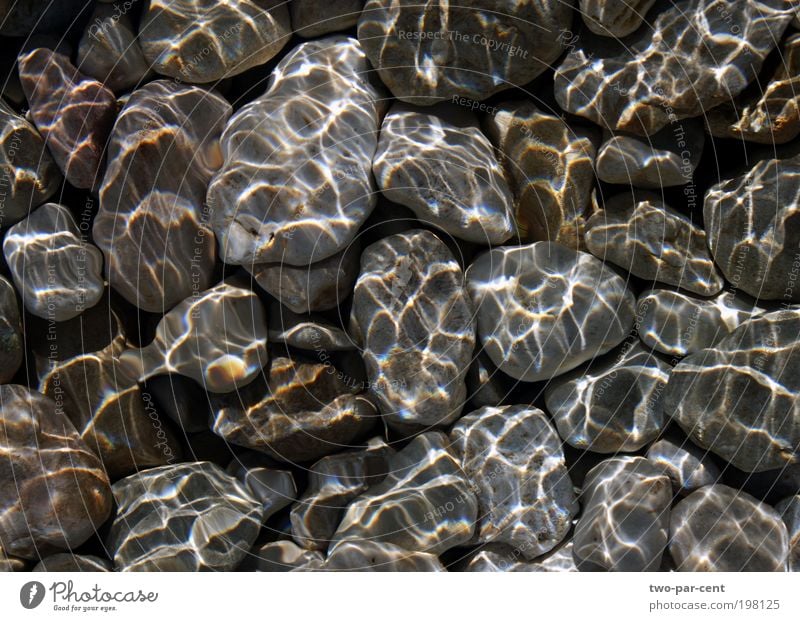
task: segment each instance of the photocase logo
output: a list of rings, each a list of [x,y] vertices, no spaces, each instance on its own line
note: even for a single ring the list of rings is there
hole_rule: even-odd
[[[41,582],[35,581],[30,581],[22,586],[20,592],[20,601],[23,607],[27,609],[33,609],[40,605],[44,598],[45,594],[45,587]]]

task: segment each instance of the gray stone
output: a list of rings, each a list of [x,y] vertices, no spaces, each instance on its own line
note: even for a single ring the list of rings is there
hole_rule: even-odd
[[[307,550],[301,548],[291,541],[285,540],[265,544],[253,553],[255,557],[255,567],[256,571],[271,572],[302,571],[319,571],[323,569],[325,559],[320,552]]]
[[[334,3],[323,4],[316,0],[291,0],[289,7],[291,15],[291,22],[293,31],[302,37],[311,38],[338,31],[347,30],[356,25],[366,0],[338,0]]]
[[[520,550],[510,548],[501,544],[490,544],[484,547],[472,557],[464,568],[465,572],[578,572],[573,555],[573,544],[571,540],[563,543],[549,553],[529,562],[522,561]]]
[[[476,310],[478,335],[488,356],[499,369],[514,378],[529,382],[550,379],[610,350],[621,342],[630,331],[634,321],[634,297],[623,279],[594,256],[551,242],[536,242],[530,245],[494,249],[479,256],[467,270],[467,287]]]
[[[5,384],[13,378],[23,361],[24,336],[16,293],[12,284],[0,275],[0,384]]]
[[[323,318],[311,315],[298,315],[276,303],[269,307],[269,321],[268,340],[272,343],[279,343],[301,349],[315,351],[319,355],[324,352],[343,351],[356,349],[356,345],[344,330]]]
[[[290,471],[262,464],[265,460],[256,454],[248,454],[243,457],[234,459],[227,468],[227,472],[234,476],[250,490],[254,498],[261,502],[263,509],[263,521],[267,520],[273,515],[282,509],[290,505],[297,497],[297,490],[293,475]]]
[[[618,38],[624,37],[636,31],[642,23],[646,14],[656,1],[654,0],[580,0],[579,8],[583,21],[592,32],[602,36]]]
[[[378,572],[442,572],[447,571],[435,554],[417,551],[409,551],[387,542],[368,541],[344,541],[338,544],[331,550],[325,564],[325,571]]]
[[[674,493],[687,494],[701,487],[715,483],[720,477],[720,471],[711,458],[707,451],[702,450],[687,440],[679,441],[668,438],[662,438],[651,445],[648,449],[646,455],[647,459],[662,470],[670,478]]]
[[[477,348],[466,376],[467,390],[468,399],[474,407],[479,408],[488,406],[495,407],[500,406],[511,393],[513,383],[509,381],[508,376],[498,370],[481,349]]]
[[[789,540],[788,570],[794,572],[800,572],[800,495],[796,495],[786,498],[775,505],[776,511],[781,514],[783,520],[787,527]]]
[[[34,572],[111,572],[111,564],[108,560],[92,555],[82,555],[71,553],[59,553],[44,558],[31,570]]]

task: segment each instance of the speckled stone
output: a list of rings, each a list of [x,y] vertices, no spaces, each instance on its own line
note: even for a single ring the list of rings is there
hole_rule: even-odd
[[[387,237],[365,249],[361,259],[361,271],[354,292],[351,321],[363,346],[363,356],[369,380],[369,389],[387,423],[396,427],[446,425],[458,418],[466,398],[465,376],[475,345],[473,313],[464,283],[464,273],[452,253],[438,237],[429,231],[417,229]]]
[[[670,517],[670,540],[669,551],[678,571],[785,571],[789,549],[787,529],[776,510],[741,491],[719,484],[702,487],[691,494],[675,506]]]
[[[306,550],[287,540],[283,540],[265,544],[253,552],[256,570],[265,572],[310,571],[319,571],[323,569],[325,559],[321,552]]]
[[[784,159],[766,159],[758,162],[746,173],[713,186],[706,192],[703,213],[709,249],[728,282],[755,297],[768,300],[800,301],[800,286],[796,286],[800,267],[800,228],[796,214],[795,203],[800,192],[800,155]]]
[[[283,462],[308,461],[350,447],[366,433],[378,418],[373,405],[366,399],[357,395],[362,386],[345,373],[331,365],[303,360],[295,356],[290,357],[275,355],[260,376],[243,390],[225,395],[211,396],[214,410],[213,431],[228,442],[265,453]]]
[[[687,494],[704,486],[714,484],[720,477],[720,471],[707,452],[694,445],[690,441],[667,438],[662,438],[650,445],[646,454],[647,459],[662,470],[671,480],[674,493]]]
[[[516,222],[521,238],[533,241],[556,241],[575,249],[583,249],[583,227],[591,205],[590,197],[595,178],[593,167],[601,133],[595,129],[567,124],[562,118],[539,109],[531,101],[512,101],[499,104],[495,112],[485,117],[483,125],[503,164],[516,200]]]
[[[112,498],[108,478],[99,459],[91,452],[57,402],[50,398],[18,385],[0,384],[0,424],[4,430],[0,440],[0,479],[8,486],[0,502],[0,546],[7,554],[35,560],[49,553],[65,549],[73,549],[85,542],[108,517],[112,509]]]
[[[484,245],[498,245],[510,239],[515,232],[512,195],[490,142],[480,131],[477,117],[467,109],[451,103],[440,104],[430,109],[420,109],[405,103],[396,103],[384,118],[373,163],[373,172],[383,195],[395,203],[409,207],[422,223],[434,226],[458,238]]]
[[[375,205],[374,182],[371,175],[372,160],[377,144],[381,105],[379,92],[367,81],[368,62],[357,41],[340,35],[300,44],[280,61],[271,74],[269,91],[242,107],[230,120],[221,139],[224,164],[212,181],[207,195],[212,225],[219,239],[221,256],[226,263],[241,265],[276,262],[299,266],[321,261],[345,249]]]
[[[396,98],[418,105],[427,105],[456,96],[482,100],[499,91],[528,83],[559,57],[564,49],[563,32],[572,23],[572,3],[547,0],[494,0],[490,10],[484,2],[465,0],[457,4],[439,1],[424,3],[389,0],[368,0],[359,20],[358,36],[373,66]]]
[[[664,6],[664,10],[649,19],[648,25],[621,42],[587,32],[582,33],[555,73],[555,93],[558,104],[565,111],[585,117],[604,127],[647,135],[651,135],[676,120],[698,116],[737,95],[754,79],[763,61],[776,45],[793,16],[788,4],[782,0],[684,0]]]
[[[258,376],[267,360],[267,321],[262,303],[252,291],[223,282],[200,294],[187,298],[166,314],[158,323],[154,340],[144,348],[127,350],[120,355],[121,371],[140,382],[163,373],[176,373],[194,380],[212,393],[226,393],[246,385]]]
[[[441,432],[428,432],[417,436],[403,449],[390,459],[388,477],[351,502],[335,535],[331,550],[340,541],[369,541],[393,544],[407,550],[436,554],[469,541],[472,537],[478,509],[478,503],[470,484],[458,463],[446,449],[448,439]]]
[[[59,204],[48,203],[36,209],[26,218],[13,226],[6,232],[3,243],[3,253],[25,307],[31,313],[39,317],[53,321],[62,321],[74,318],[100,301],[104,291],[104,282],[102,274],[103,257],[100,251],[82,233],[69,209]]]
[[[33,572],[107,572],[111,571],[111,564],[108,560],[92,555],[82,555],[71,553],[59,553],[44,558],[36,565],[32,569]]]
[[[660,469],[642,457],[614,457],[601,462],[589,472],[584,483],[581,502],[583,511],[575,529],[573,553],[579,571],[655,571],[659,569],[664,550],[667,544],[672,493],[670,480]]]
[[[800,387],[800,352],[796,348],[797,335],[800,331],[800,310],[793,308],[764,314],[746,321],[714,347],[702,350],[685,358],[674,368],[664,395],[664,408],[698,446],[709,449],[745,472],[758,472],[778,468],[800,461],[800,402],[797,397]]]
[[[196,83],[214,82],[238,74],[267,62],[283,48],[291,36],[290,18],[287,3],[281,0],[228,0],[221,2],[214,0],[149,0],[139,26],[139,40],[145,57],[154,70],[163,75],[187,82]]]
[[[304,495],[291,509],[292,536],[294,540],[304,548],[326,550],[341,520],[348,503],[373,485],[381,481],[389,471],[388,460],[395,452],[379,438],[374,438],[364,450],[344,452],[325,457],[309,467],[309,482]]]
[[[0,98],[0,226],[6,227],[24,218],[30,210],[41,204],[53,195],[62,180],[57,166],[37,129],[22,116],[17,114]]]
[[[162,313],[189,296],[198,295],[212,284],[216,252],[215,236],[210,226],[210,213],[204,204],[207,186],[212,175],[220,165],[219,138],[232,107],[221,97],[202,88],[182,85],[177,82],[157,80],[136,90],[125,105],[114,127],[108,150],[109,163],[100,193],[100,208],[93,224],[93,239],[105,255],[109,284],[123,297],[143,310]]]
[[[537,242],[529,245],[495,249],[478,256],[467,271],[467,286],[476,311],[478,335],[488,356],[499,369],[514,378],[529,381],[548,379],[572,369],[600,354],[606,353],[621,342],[630,331],[634,322],[634,297],[623,279],[594,256],[551,242]]]
[[[726,290],[710,298],[705,298],[683,292],[660,288],[643,291],[638,300],[636,313],[638,334],[643,343],[657,351],[669,355],[681,357],[714,345],[727,336],[745,320],[764,311],[752,298],[740,292]]]
[[[579,9],[583,21],[592,32],[607,37],[622,38],[636,31],[642,23],[648,11],[653,5],[656,0],[580,0]]]
[[[37,128],[44,138],[49,150],[62,173],[70,184],[80,189],[90,189],[99,184],[102,173],[104,151],[117,111],[116,99],[113,93],[98,81],[79,72],[71,63],[68,57],[45,48],[37,48],[20,56],[19,63],[20,78],[30,109],[31,116]]]
[[[498,408],[482,408],[461,418],[450,433],[451,449],[460,460],[464,471],[475,486],[479,504],[478,539],[480,543],[504,543],[520,551],[524,559],[532,559],[552,550],[566,535],[578,508],[558,435],[544,413],[533,407],[518,405]]]
[[[334,3],[323,4],[316,0],[291,0],[289,7],[293,32],[303,37],[310,38],[338,31],[347,30],[356,25],[366,0],[338,0]]]
[[[117,512],[106,538],[106,543],[117,571],[231,571],[241,562],[252,545],[261,527],[262,507],[245,486],[210,462],[190,462],[146,470],[116,482],[113,489]]]
[[[688,217],[666,205],[656,193],[642,192],[627,192],[615,196],[606,201],[603,209],[590,217],[586,225],[585,240],[589,251],[604,261],[611,262],[643,279],[681,287],[686,290],[700,295],[711,296],[722,290],[724,283],[708,251],[705,231],[693,224]]]
[[[786,498],[775,505],[776,511],[781,514],[783,520],[787,527],[789,538],[789,546],[788,569],[793,572],[800,572],[800,495],[795,495],[790,497]]]
[[[12,284],[0,275],[0,384],[8,383],[13,378],[23,361],[24,337],[16,292]]]
[[[662,404],[662,397],[672,367],[637,342],[634,337],[622,346],[619,351],[604,358],[594,360],[588,365],[556,378],[549,382],[545,390],[545,402],[562,439],[573,447],[598,453],[632,452],[640,449],[657,437],[666,423],[666,418]]]
[[[344,541],[338,544],[331,550],[325,564],[325,571],[378,572],[442,572],[446,571],[438,557],[431,553],[416,551],[409,551],[390,543],[371,541]]]

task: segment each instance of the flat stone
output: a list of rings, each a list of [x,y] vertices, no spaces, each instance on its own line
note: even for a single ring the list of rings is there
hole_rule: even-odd
[[[347,448],[365,434],[378,418],[373,405],[366,399],[357,395],[362,387],[331,365],[304,361],[295,357],[273,356],[261,375],[243,390],[225,395],[211,396],[214,412],[213,431],[228,442],[262,452],[284,462],[307,461]]]
[[[466,398],[465,376],[476,344],[472,310],[464,283],[464,273],[452,253],[438,237],[429,231],[416,229],[385,238],[366,248],[361,259],[361,271],[354,292],[351,321],[363,343],[363,356],[367,371],[370,393],[387,423],[396,427],[447,425],[459,416]]]
[[[325,571],[378,572],[442,572],[446,570],[436,555],[425,552],[415,551],[409,551],[387,542],[377,542],[376,541],[344,541],[336,545],[330,552],[325,564]]]
[[[637,328],[639,336],[644,344],[664,354],[681,357],[715,345],[733,331],[745,320],[764,311],[756,302],[741,292],[726,290],[710,298],[705,298],[679,291],[656,288],[641,293],[637,303]]]
[[[790,142],[800,133],[800,69],[800,35],[792,34],[782,44],[779,62],[773,72],[763,80],[758,80],[741,94],[732,102],[727,102],[709,111],[705,118],[707,128],[713,136],[721,138],[731,138],[772,145]]]
[[[602,36],[618,38],[624,37],[636,31],[642,23],[646,14],[653,5],[656,0],[626,0],[622,2],[615,0],[580,0],[579,10],[585,24],[594,33]]]
[[[279,343],[301,349],[315,351],[318,355],[322,352],[343,351],[356,349],[356,345],[344,330],[323,318],[311,315],[299,315],[290,311],[279,304],[272,304],[269,310],[269,321],[268,340],[273,343]]]
[[[82,555],[71,553],[55,554],[42,559],[32,570],[34,572],[111,572],[111,564],[108,560],[92,555]]]
[[[551,242],[536,242],[529,245],[494,249],[477,257],[466,272],[467,286],[477,314],[477,331],[486,353],[500,370],[516,379],[531,381],[549,379],[574,368],[598,355],[608,352],[626,337],[634,323],[634,297],[623,279],[594,256]]]
[[[699,295],[710,296],[722,290],[724,283],[708,251],[705,231],[693,224],[688,217],[666,205],[657,194],[644,192],[627,192],[615,196],[606,201],[603,209],[590,217],[586,224],[585,240],[589,251],[601,259],[615,264],[642,279],[677,286]]]
[[[785,571],[789,548],[787,529],[776,510],[741,491],[721,484],[715,484],[697,490],[677,504],[672,511],[670,519],[670,542],[669,551],[678,571],[750,572],[761,571]]]
[[[663,553],[667,545],[672,495],[670,480],[660,469],[642,457],[614,457],[601,462],[589,472],[584,483],[581,502],[583,511],[575,529],[573,553],[579,571],[658,571]]]
[[[290,18],[287,3],[279,0],[231,0],[221,3],[215,0],[149,0],[139,26],[139,41],[145,58],[156,72],[185,82],[198,83],[214,82],[243,72],[250,68],[265,64],[283,48],[291,36]]]
[[[704,222],[708,233],[708,245],[716,263],[732,285],[755,297],[766,300],[800,301],[800,287],[796,286],[800,264],[797,253],[800,242],[800,229],[794,207],[795,200],[800,188],[800,155],[784,159],[768,159],[758,162],[746,173],[712,186],[706,193],[703,211]]]
[[[154,340],[148,345],[139,349],[128,349],[120,355],[121,371],[139,382],[163,373],[176,373],[192,379],[202,385],[205,390],[215,393],[226,393],[246,385],[258,376],[267,360],[267,323],[263,305],[256,295],[249,290],[223,282],[200,294],[187,298],[166,314],[158,323]]]
[[[539,109],[530,101],[511,101],[499,104],[494,113],[485,117],[483,127],[501,158],[515,198],[517,227],[521,238],[532,241],[556,241],[575,249],[583,249],[583,227],[591,206],[590,198],[595,178],[594,165],[600,134],[598,130],[567,124],[562,118]]]
[[[250,490],[254,498],[260,501],[263,508],[263,522],[267,520],[273,515],[282,509],[290,505],[297,497],[297,489],[293,476],[290,471],[262,464],[267,460],[254,453],[234,459],[227,468],[227,472],[234,476]]]
[[[209,179],[221,164],[219,138],[232,107],[221,97],[202,88],[182,85],[177,82],[157,80],[134,91],[117,120],[108,147],[109,162],[100,193],[100,207],[93,225],[93,239],[105,255],[109,283],[123,297],[143,310],[162,313],[191,295],[196,296],[212,285],[216,253],[215,237],[210,225],[210,213],[204,203]]]
[[[792,17],[792,11],[783,0],[732,0],[728,1],[686,0],[679,3],[665,3],[661,12],[648,16],[648,25],[621,42],[589,32],[582,33],[555,72],[555,96],[560,107],[570,113],[585,117],[607,129],[652,135],[671,122],[700,115],[738,94],[754,79],[764,60],[776,45]]]
[[[490,142],[480,131],[477,117],[467,109],[450,103],[441,104],[429,109],[419,109],[405,103],[397,103],[390,109],[383,122],[373,164],[373,172],[383,195],[393,202],[409,207],[422,223],[434,226],[458,238],[484,245],[497,245],[509,240],[515,232],[512,195]]]
[[[673,369],[664,397],[664,410],[670,413],[695,444],[711,451],[745,472],[760,472],[800,462],[800,402],[797,397],[800,387],[800,354],[796,346],[797,335],[800,331],[800,310],[793,308],[764,314],[746,321],[714,347],[687,356]]]
[[[395,452],[379,438],[373,438],[365,450],[350,451],[324,457],[309,468],[309,482],[303,497],[293,506],[291,512],[292,536],[296,542],[304,548],[323,550],[327,549],[350,501],[366,491],[370,486],[381,481],[389,471],[388,460]]]
[[[479,543],[504,543],[519,551],[525,559],[533,559],[551,550],[565,537],[578,510],[572,482],[568,474],[560,439],[544,413],[533,406],[516,405],[497,408],[482,408],[461,418],[450,432],[451,450],[460,460],[465,473],[475,486],[479,505],[478,538]]]
[[[101,252],[91,243],[80,229],[69,209],[59,204],[47,203],[31,212],[28,217],[14,225],[6,232],[3,243],[3,252],[17,288],[21,293],[22,302],[28,312],[51,321],[62,321],[74,318],[100,301],[104,291],[104,282],[102,272],[103,258]]]
[[[117,5],[98,3],[94,7],[91,18],[85,27],[78,47],[77,58],[79,70],[103,83],[108,88],[117,93],[136,87],[150,75],[150,65],[145,59],[138,40],[135,26],[130,13],[123,10],[125,5]]]
[[[23,360],[24,337],[16,292],[12,284],[0,275],[0,384],[8,383],[14,376],[21,365]]]
[[[789,548],[788,567],[789,571],[796,572],[800,571],[800,495],[796,495],[786,498],[775,505],[776,511],[781,514],[783,520],[787,527],[789,538]]]
[[[54,399],[63,409],[81,435],[81,440],[98,455],[111,479],[115,480],[141,469],[173,463],[182,457],[182,450],[167,421],[161,419],[157,411],[143,397],[139,386],[126,381],[109,353],[83,355],[55,365],[41,381],[40,391]]]
[[[242,107],[230,120],[221,139],[224,164],[211,183],[207,197],[213,227],[217,235],[224,262],[239,265],[276,262],[305,266],[329,257],[345,249],[375,205],[376,198],[371,173],[373,155],[377,144],[382,104],[379,92],[367,81],[369,65],[359,43],[350,37],[334,36],[301,44],[284,57],[272,72],[268,92]]]
[[[5,227],[15,223],[27,216],[30,209],[37,207],[51,197],[60,186],[61,176],[57,166],[45,144],[44,140],[34,126],[23,117],[16,113],[0,98],[0,226]]]
[[[229,571],[235,569],[250,549],[261,527],[262,507],[245,486],[210,462],[189,462],[151,469],[130,476],[115,483],[113,489],[117,512],[106,538],[106,543],[117,571]]]
[[[117,113],[117,105],[115,95],[100,82],[81,73],[72,65],[68,57],[45,48],[37,48],[19,57],[19,75],[30,109],[31,116],[37,128],[42,135],[55,161],[69,183],[78,189],[90,189],[98,185],[102,174],[104,150]]]
[[[406,550],[438,554],[472,539],[478,508],[478,503],[471,486],[458,463],[446,449],[447,437],[439,432],[428,432],[417,436],[403,449],[389,459],[389,473],[385,479],[351,502],[334,538],[331,550],[341,541],[369,541],[393,544]]]
[[[368,0],[359,19],[358,37],[378,75],[397,99],[418,105],[428,105],[453,98],[484,99],[499,91],[526,84],[542,72],[562,54],[564,47],[561,34],[572,23],[572,4],[560,2],[529,2],[518,0],[494,0],[490,10],[483,3],[470,1],[456,5],[438,1],[426,3],[400,3],[389,0]]]
[[[635,341],[625,343],[617,353],[593,361],[587,366],[558,377],[549,382],[545,390],[545,402],[561,437],[573,447],[598,453],[635,452],[653,441],[665,426],[666,418],[662,404],[662,397],[672,367]]]
[[[677,441],[670,438],[662,438],[650,445],[646,454],[647,459],[662,470],[671,479],[673,492],[683,494],[687,494],[707,485],[711,485],[720,479],[721,474],[719,469],[713,461],[707,451],[702,450],[687,440]]]
[[[291,22],[294,33],[307,38],[311,38],[334,32],[350,29],[357,24],[366,0],[339,0],[335,3],[321,4],[316,0],[291,0],[289,7],[291,16]]]
[[[29,559],[38,559],[51,552],[76,548],[92,536],[112,511],[112,497],[108,478],[99,459],[90,450],[56,401],[19,385],[0,384],[0,422],[4,430],[0,442],[0,481],[12,482],[0,501],[0,546],[7,554]]]
[[[597,159],[597,177],[607,183],[650,189],[684,185],[692,182],[694,172],[701,159],[705,138],[701,121],[690,119],[665,128],[646,139],[636,135],[618,133],[610,136],[601,146]]]
[[[325,559],[321,553],[316,551],[306,550],[287,540],[266,543],[253,553],[256,557],[256,570],[266,572],[307,571],[319,571],[323,569]]]
[[[345,250],[321,261],[305,266],[296,266],[280,263],[245,265],[245,269],[250,272],[258,285],[282,304],[295,313],[305,313],[330,310],[339,306],[351,293],[359,270],[360,244],[355,239]]]

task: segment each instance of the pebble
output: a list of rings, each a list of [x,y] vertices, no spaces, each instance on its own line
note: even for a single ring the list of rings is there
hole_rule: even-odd
[[[24,337],[16,292],[12,284],[0,275],[0,385],[10,382],[23,362]]]
[[[637,305],[637,329],[641,342],[657,351],[672,356],[681,357],[715,345],[726,337],[744,321],[764,311],[753,299],[740,292],[727,290],[709,298],[705,298],[679,291],[655,287],[640,294]]]
[[[512,384],[509,380],[508,376],[500,372],[479,347],[474,355],[466,377],[468,400],[476,409],[487,406],[498,407],[511,395]]]
[[[295,266],[282,263],[263,263],[243,266],[252,275],[258,285],[294,313],[300,314],[334,309],[344,302],[350,295],[359,270],[360,244],[355,239],[341,252],[321,261],[305,266]]]
[[[112,571],[111,564],[108,560],[92,555],[82,555],[71,553],[54,554],[43,559],[36,565],[32,569],[33,572],[108,572]]]
[[[369,390],[386,422],[396,427],[448,425],[459,416],[467,396],[465,378],[475,345],[473,313],[464,283],[464,274],[452,252],[437,236],[428,231],[416,229],[387,237],[366,248],[361,258],[361,270],[353,297],[351,321],[363,343],[363,356],[369,380]]]
[[[667,545],[672,495],[670,479],[657,467],[643,457],[611,457],[591,469],[584,483],[581,502],[583,511],[575,529],[573,552],[577,568],[582,571],[657,571],[661,564],[663,553]]]
[[[52,321],[63,321],[74,318],[100,301],[104,291],[104,282],[102,274],[103,257],[101,253],[86,237],[79,227],[69,209],[59,204],[47,203],[31,212],[27,218],[14,225],[6,232],[3,243],[3,253],[27,311],[39,317]]]
[[[780,53],[780,61],[770,76],[765,81],[758,80],[734,100],[723,104],[707,112],[705,119],[708,130],[714,137],[739,139],[757,143],[772,145],[790,142],[800,133],[800,58],[800,34],[790,35],[783,43]]]
[[[136,30],[131,14],[120,10],[120,5],[116,5],[99,3],[95,5],[91,18],[85,27],[78,48],[77,55],[78,67],[81,72],[100,81],[108,88],[117,93],[124,92],[137,86],[150,76],[150,65],[145,59],[138,39]]]
[[[320,4],[318,0],[291,0],[289,7],[290,11],[292,28],[294,33],[306,38],[315,37],[338,31],[348,30],[356,25],[366,0],[339,0],[335,3]]]
[[[512,195],[490,142],[480,131],[477,117],[467,109],[446,102],[429,109],[419,109],[408,104],[398,103],[391,108],[384,119],[373,163],[373,171],[382,195],[395,203],[409,207],[423,224],[434,226],[460,239],[486,245],[499,245],[510,239],[515,232]]]
[[[100,190],[100,207],[93,224],[93,239],[105,255],[109,284],[124,298],[145,311],[163,313],[190,296],[197,295],[212,285],[216,256],[215,237],[210,225],[210,213],[204,204],[206,190],[211,176],[221,164],[219,137],[232,108],[222,97],[204,89],[158,79],[136,90],[125,105],[114,127],[108,147],[109,164]]]
[[[330,257],[345,249],[375,205],[374,182],[371,175],[372,160],[377,144],[381,105],[378,90],[367,81],[368,62],[356,39],[335,36],[300,44],[280,61],[271,74],[269,91],[242,107],[229,121],[222,136],[223,166],[211,182],[207,198],[213,227],[219,240],[221,256],[226,263],[240,265],[276,262],[293,265],[307,265]]]
[[[570,540],[564,542],[547,554],[529,562],[520,560],[520,551],[501,544],[489,544],[483,547],[472,557],[464,568],[466,572],[578,572],[573,555],[573,544]]]
[[[117,113],[117,103],[114,94],[100,82],[79,72],[65,55],[45,48],[38,48],[19,56],[19,75],[33,121],[44,139],[53,158],[66,179],[73,186],[80,189],[90,189],[98,185],[102,175],[105,147]]]
[[[290,311],[279,304],[272,304],[269,310],[269,321],[268,340],[272,343],[279,343],[305,350],[320,352],[342,351],[356,349],[356,345],[345,331],[322,317],[310,315],[299,315]]]
[[[457,462],[447,450],[447,438],[442,432],[427,432],[417,436],[404,448],[389,459],[389,473],[385,479],[351,502],[335,535],[331,550],[341,541],[389,543],[409,551],[425,552],[436,554],[471,541],[477,516],[478,503],[470,483]]]
[[[788,570],[794,572],[800,572],[800,495],[795,495],[790,497],[786,498],[775,505],[776,511],[781,514],[783,520],[787,527],[789,538],[789,545]]]
[[[623,279],[592,255],[549,242],[536,242],[528,245],[493,249],[477,257],[466,272],[467,285],[477,316],[477,331],[486,353],[499,369],[513,378],[529,382],[550,379],[614,348],[629,334],[634,322],[634,297]]]
[[[662,395],[666,387],[672,365],[663,361],[636,341],[628,340],[618,351],[603,358],[593,360],[588,365],[553,379],[545,389],[545,402],[562,439],[573,447],[598,453],[635,452],[652,442],[665,426],[666,418],[662,404]]]
[[[27,216],[29,211],[43,203],[55,193],[61,183],[61,175],[55,162],[46,147],[43,139],[32,123],[16,113],[0,98],[0,226],[5,227],[15,223]]]
[[[712,186],[706,193],[703,210],[703,216],[708,235],[708,245],[715,261],[729,282],[751,296],[766,300],[800,301],[800,288],[797,283],[800,261],[797,250],[800,245],[800,230],[792,224],[795,210],[793,205],[800,186],[800,155],[784,159],[766,159],[758,162],[746,173]]]
[[[483,124],[484,130],[499,154],[515,197],[517,227],[522,238],[533,241],[556,241],[575,249],[583,249],[583,227],[591,206],[590,195],[595,181],[594,164],[600,137],[600,131],[581,126],[568,124],[560,117],[542,110],[530,101],[510,101],[498,104],[496,112],[485,117]]]
[[[158,73],[181,81],[193,83],[208,83],[239,74],[249,69],[266,63],[280,52],[291,36],[291,27],[287,3],[277,0],[228,0],[221,2],[214,0],[149,0],[141,19],[138,39],[147,62]]]
[[[325,560],[321,552],[306,550],[287,540],[266,543],[253,553],[256,558],[256,571],[271,572],[300,571],[322,571]]]
[[[628,0],[621,2],[614,0],[580,0],[579,9],[585,25],[594,33],[606,37],[621,38],[631,34],[637,30],[642,23],[647,13],[654,4],[656,0]]]
[[[561,55],[565,47],[563,32],[570,27],[573,16],[572,3],[556,2],[529,2],[521,0],[494,0],[490,9],[476,3],[457,5],[442,2],[418,3],[400,3],[389,0],[368,0],[358,22],[358,37],[379,77],[397,99],[418,105],[429,105],[443,100],[462,99],[482,100],[499,91],[526,84],[542,72]]]
[[[662,11],[648,19],[648,25],[621,43],[611,41],[606,37],[583,31],[555,72],[555,96],[560,107],[566,111],[589,119],[605,128],[650,136],[676,120],[698,116],[737,95],[754,79],[764,60],[776,45],[792,17],[792,12],[782,0],[764,0],[757,2],[746,0],[690,0],[677,4],[667,4]]]
[[[715,266],[707,247],[706,231],[693,224],[688,217],[666,205],[657,193],[627,192],[614,196],[606,201],[603,209],[590,217],[586,224],[585,240],[589,251],[602,260],[610,262],[645,280],[677,286],[702,296],[710,296],[720,292],[725,282]]]
[[[664,408],[698,446],[708,449],[747,473],[780,468],[800,461],[800,427],[794,422],[800,414],[797,394],[800,389],[800,354],[796,346],[797,335],[800,331],[800,309],[792,308],[759,315],[743,323],[714,347],[697,352],[685,358],[673,369],[664,397]]]
[[[379,438],[373,438],[364,450],[344,452],[324,457],[309,468],[309,481],[304,496],[291,508],[292,538],[304,548],[323,550],[327,549],[350,501],[366,491],[369,486],[381,481],[389,471],[389,459],[395,452]]]
[[[273,515],[294,502],[297,497],[297,489],[292,472],[276,467],[270,467],[269,461],[255,452],[232,460],[227,469],[227,473],[234,476],[250,490],[254,498],[261,502],[263,509],[263,521],[265,522]]]
[[[696,572],[701,571],[728,572],[785,571],[789,547],[787,529],[776,510],[741,491],[721,484],[714,484],[696,490],[675,506],[670,516],[670,540],[669,551],[678,571]]]
[[[248,289],[223,282],[198,295],[186,298],[166,314],[158,323],[154,340],[148,345],[139,349],[128,349],[120,355],[121,371],[139,382],[163,373],[176,373],[194,380],[211,393],[226,393],[246,385],[258,376],[267,360],[267,323],[264,309],[258,297]]]
[[[243,390],[225,395],[211,396],[214,412],[213,431],[228,442],[265,453],[282,462],[310,461],[349,447],[370,430],[377,418],[374,406],[366,399],[358,395],[361,386],[331,364],[303,360],[295,356],[289,357],[274,355],[258,378]]]
[[[578,508],[558,435],[544,413],[533,406],[514,405],[498,408],[482,408],[461,418],[450,432],[451,450],[460,459],[462,468],[475,487],[479,505],[478,538],[479,543],[504,543],[519,551],[525,559],[532,559],[548,552],[566,536]]]
[[[325,571],[378,572],[442,572],[446,570],[436,555],[430,553],[418,551],[409,551],[387,542],[367,541],[342,541],[331,550],[325,564]]]
[[[118,510],[106,537],[106,543],[116,571],[231,571],[244,559],[257,536],[262,523],[262,507],[245,486],[210,462],[189,462],[146,470],[116,482],[112,487]]]
[[[693,119],[681,121],[674,127],[668,127],[647,138],[629,134],[617,133],[608,137],[601,147],[597,159],[597,177],[607,183],[632,186],[638,188],[653,189],[684,185],[692,182],[694,172],[702,155],[705,140],[702,123]]]
[[[18,572],[25,571],[28,565],[26,561],[6,554],[0,545],[0,573],[11,572]]]
[[[51,552],[73,549],[84,543],[105,522],[112,510],[112,497],[108,479],[100,461],[84,442],[57,402],[50,398],[19,385],[3,384],[0,388],[0,423],[4,431],[0,439],[0,479],[13,487],[15,493],[4,493],[0,500],[0,546],[7,554],[29,559],[38,559]]]
[[[711,485],[720,479],[721,474],[719,469],[712,459],[708,452],[701,449],[685,439],[665,437],[651,444],[648,449],[646,455],[647,459],[662,470],[671,479],[673,492],[685,495],[707,485]]]

